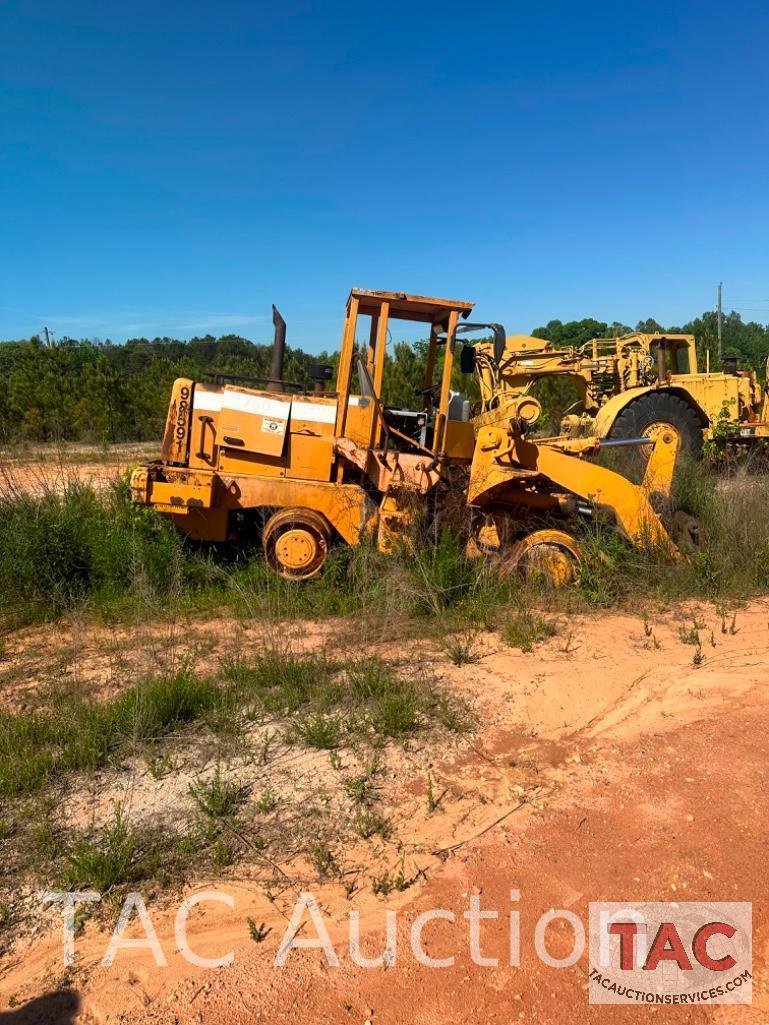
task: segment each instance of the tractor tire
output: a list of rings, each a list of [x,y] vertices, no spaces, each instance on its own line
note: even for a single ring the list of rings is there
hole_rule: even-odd
[[[649,435],[658,427],[672,426],[678,431],[680,438],[680,451],[692,458],[700,458],[703,444],[703,429],[698,414],[690,404],[675,394],[663,391],[648,393],[633,401],[621,411],[612,425],[607,435],[609,439],[637,438]]]
[[[507,579],[515,572],[522,573],[528,581],[544,583],[555,589],[576,582],[582,558],[580,545],[572,536],[562,530],[550,529],[537,529],[515,542],[499,562],[498,573],[502,579]]]
[[[312,509],[298,508],[284,508],[273,514],[264,526],[262,534],[263,549],[267,563],[274,572],[286,579],[298,581],[312,578],[320,573],[327,559],[330,543],[330,529],[325,517]]]

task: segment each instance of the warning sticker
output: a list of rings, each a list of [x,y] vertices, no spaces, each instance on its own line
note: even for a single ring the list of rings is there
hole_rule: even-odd
[[[262,431],[268,433],[278,435],[282,435],[285,433],[286,425],[286,421],[282,420],[276,420],[264,417],[262,421]]]

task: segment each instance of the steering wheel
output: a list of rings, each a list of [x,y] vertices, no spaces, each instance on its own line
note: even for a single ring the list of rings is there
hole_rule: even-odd
[[[429,386],[422,388],[414,388],[414,395],[420,395],[424,396],[429,394],[434,393],[440,388],[440,384],[437,382]]]

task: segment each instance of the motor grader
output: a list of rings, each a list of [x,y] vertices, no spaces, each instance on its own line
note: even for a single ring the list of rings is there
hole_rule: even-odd
[[[594,438],[531,439],[530,429],[537,417],[528,397],[501,390],[473,417],[466,397],[450,389],[458,339],[495,332],[490,352],[478,356],[472,343],[462,345],[461,368],[468,371],[502,358],[505,350],[504,331],[497,325],[467,324],[473,303],[354,288],[348,297],[335,388],[326,390],[329,367],[311,367],[312,387],[281,380],[285,324],[277,314],[271,377],[263,382],[222,380],[212,384],[181,377],[173,386],[160,460],[134,470],[131,480],[132,500],[163,512],[191,538],[221,543],[233,539],[239,530],[257,525],[268,565],[287,579],[302,580],[320,573],[334,540],[353,545],[369,539],[385,552],[410,543],[416,521],[425,517],[445,489],[459,490],[467,513],[468,554],[496,556],[503,568],[548,575],[556,584],[573,580],[581,551],[571,528],[578,516],[602,513],[632,545],[653,544],[666,560],[679,555],[659,513],[668,496],[680,437],[674,428],[637,441],[652,450],[641,485],[588,460],[605,444]],[[425,377],[412,409],[391,409],[381,404],[388,333],[396,320],[417,323],[429,336]]]
[[[683,334],[653,334],[631,333],[615,338],[596,338],[579,347],[555,348],[549,341],[524,335],[506,339],[500,358],[496,358],[491,340],[476,346],[482,409],[489,409],[506,397],[527,398],[533,414],[540,409],[535,388],[541,380],[558,378],[570,380],[576,387],[577,401],[561,421],[560,430],[573,438],[589,434],[599,438],[618,439],[650,436],[662,429],[677,429],[683,452],[699,455],[704,441],[719,435],[744,444],[769,437],[769,394],[751,370],[738,370],[736,357],[725,357],[723,372],[699,371],[694,336]]]

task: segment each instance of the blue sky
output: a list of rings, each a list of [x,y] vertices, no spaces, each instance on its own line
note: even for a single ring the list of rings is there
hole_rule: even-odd
[[[724,279],[725,306],[742,308],[744,317],[769,322],[769,9],[765,3],[396,3],[212,2],[206,0],[25,2],[6,0],[0,6],[1,163],[0,338],[28,336],[46,324],[58,335],[112,337],[238,332],[260,342],[271,337],[270,304],[275,301],[288,321],[289,343],[317,351],[338,344],[344,300],[351,284],[475,300],[478,316],[521,333],[553,317],[681,322],[713,305],[717,280]]]

